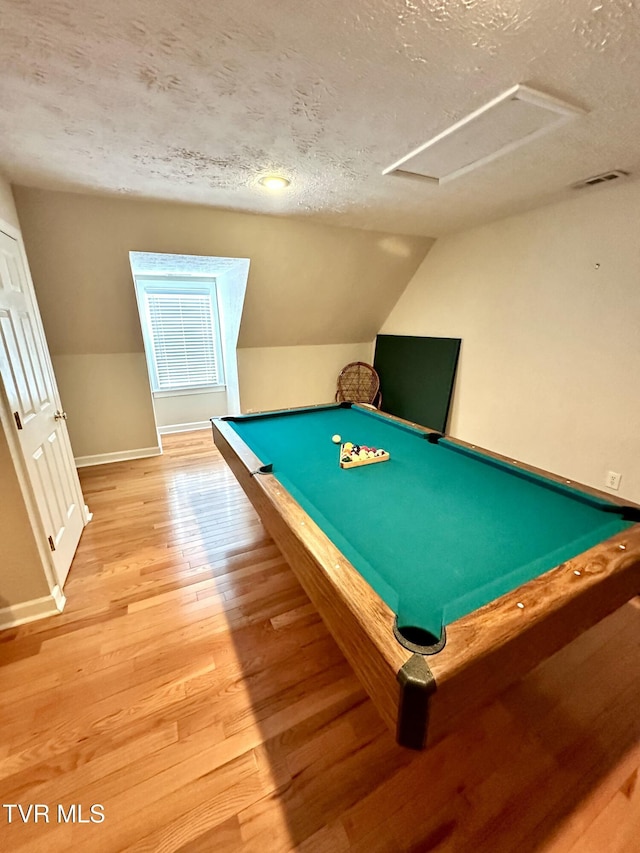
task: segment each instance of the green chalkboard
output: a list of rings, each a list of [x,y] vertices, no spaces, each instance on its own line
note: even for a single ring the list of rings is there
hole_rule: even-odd
[[[382,396],[382,410],[433,429],[445,432],[447,423],[461,339],[387,335],[377,335],[374,366],[380,377]]]

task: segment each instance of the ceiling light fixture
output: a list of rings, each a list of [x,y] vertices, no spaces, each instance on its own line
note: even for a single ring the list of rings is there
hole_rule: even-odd
[[[282,176],[276,175],[269,175],[259,178],[258,183],[270,190],[280,190],[284,189],[290,185],[290,180]]]

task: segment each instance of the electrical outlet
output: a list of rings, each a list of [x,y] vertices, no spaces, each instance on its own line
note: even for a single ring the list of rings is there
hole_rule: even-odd
[[[606,476],[605,483],[607,487],[614,490],[618,490],[620,485],[621,478],[621,474],[613,471],[608,471]]]

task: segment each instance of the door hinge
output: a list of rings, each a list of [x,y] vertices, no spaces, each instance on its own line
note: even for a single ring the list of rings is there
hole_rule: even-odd
[[[18,430],[22,430],[23,428],[19,413],[19,412],[16,411],[13,413],[16,424]]]
[[[53,538],[50,536],[49,535],[48,540],[51,552],[55,552],[56,548]]]

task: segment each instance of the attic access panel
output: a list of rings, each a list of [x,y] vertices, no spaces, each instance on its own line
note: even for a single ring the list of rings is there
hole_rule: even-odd
[[[585,111],[547,94],[522,85],[516,85],[434,137],[383,171],[384,175],[389,174],[423,179],[436,184],[445,183],[485,164],[557,128]]]
[[[374,366],[380,378],[383,411],[442,432],[446,431],[460,347],[461,339],[410,336],[378,335],[376,339]]]

